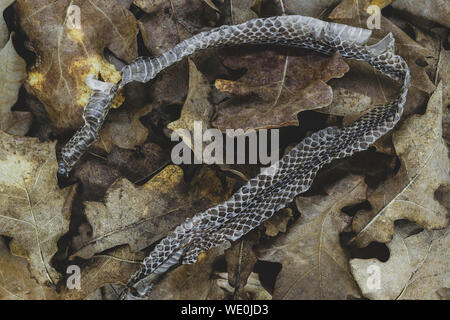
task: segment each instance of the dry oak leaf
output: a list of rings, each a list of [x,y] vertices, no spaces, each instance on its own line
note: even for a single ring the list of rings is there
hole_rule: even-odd
[[[63,0],[59,1],[47,0],[16,0],[15,7],[21,27],[25,32],[38,56],[37,64],[29,72],[26,84],[28,90],[40,100],[45,106],[50,118],[56,129],[65,130],[78,128],[83,122],[82,117],[83,109],[92,92],[85,83],[86,76],[100,74],[105,81],[116,83],[120,78],[120,72],[116,71],[115,67],[104,59],[103,54],[106,47],[120,59],[130,62],[137,56],[137,35],[138,31],[136,19],[133,14],[116,1],[90,0]],[[120,96],[113,106],[120,106],[121,102]]]
[[[55,143],[40,143],[37,138],[28,138],[14,137],[0,131],[0,234],[13,238],[10,244],[12,254],[27,257],[32,275],[40,284],[48,283],[54,285],[60,277],[58,273],[50,264],[50,260],[57,251],[57,240],[68,231],[72,204],[76,191],[76,186],[60,189],[57,183],[57,163],[55,149]]]
[[[396,227],[395,233],[391,242],[387,244],[390,251],[389,259],[384,263],[376,259],[350,259],[351,270],[364,296],[370,299],[382,300],[405,299],[440,299],[439,289],[450,288],[450,270],[448,249],[450,245],[449,229],[434,231],[421,230],[414,223],[407,223]],[[374,277],[374,269],[380,277],[378,283],[371,281]]]
[[[302,216],[289,228],[289,232],[279,235],[272,244],[265,248],[257,248],[258,259],[282,263],[282,268],[276,279],[273,299],[346,299],[350,297],[359,297],[358,288],[351,275],[348,263],[348,255],[340,245],[339,235],[349,227],[351,218],[340,210],[345,207],[364,201],[367,187],[362,176],[351,175],[325,189],[327,195],[319,195],[308,197],[296,197],[296,204]]]
[[[93,239],[73,255],[88,259],[95,254],[119,245],[129,244],[132,252],[142,250],[161,238],[187,218],[212,206],[224,201],[230,197],[235,181],[228,178],[224,185],[212,169],[203,167],[190,183],[185,183],[182,169],[178,166],[170,165],[142,186],[136,186],[124,178],[115,182],[107,191],[104,202],[86,202],[85,214],[93,230]]]
[[[450,166],[447,149],[442,137],[442,116],[443,112],[442,97],[442,82],[431,97],[425,115],[414,115],[405,120],[401,126],[393,133],[393,143],[397,154],[401,161],[401,166],[399,172],[368,194],[368,199],[372,207],[370,211],[359,212],[354,218],[352,227],[356,235],[351,241],[359,246],[364,247],[373,241],[385,243],[391,241],[394,231],[394,222],[403,218],[414,222],[426,229],[436,229],[445,228],[449,222],[449,214],[447,209],[435,199],[435,191],[442,186],[448,186],[450,182],[449,171]]]
[[[61,296],[63,300],[76,300],[85,299],[99,288],[109,284],[119,284],[126,285],[130,277],[139,269],[141,262],[146,256],[144,252],[131,253],[129,246],[124,246],[93,257],[87,264],[81,268],[81,277],[80,282],[81,286],[81,290],[68,290],[65,285],[62,289]],[[120,292],[117,292],[116,300],[119,299]]]
[[[409,115],[419,111],[422,106],[426,103],[429,94],[433,93],[435,89],[434,85],[427,75],[426,70],[419,61],[421,61],[425,58],[433,55],[431,51],[423,47],[396,25],[388,19],[382,16],[381,19],[381,29],[374,29],[372,35],[372,42],[378,41],[385,37],[389,32],[393,33],[395,40],[395,49],[396,53],[404,58],[410,67],[411,75],[411,85],[405,107],[405,115]],[[383,104],[392,100],[398,93],[399,86],[394,82],[381,75],[370,66],[365,63],[350,61],[350,72],[336,83],[336,87],[345,89],[369,96],[375,105]],[[336,7],[329,17],[335,22],[342,23],[358,27],[367,28],[367,20],[369,16],[365,9],[368,3],[373,1],[344,1]],[[347,12],[351,6],[351,14],[347,16],[335,13],[341,10]]]
[[[331,104],[333,97],[332,88],[325,83],[333,78],[340,78],[349,70],[347,64],[338,53],[329,58],[315,54],[296,56],[280,54],[276,51],[267,50],[243,55],[233,55],[224,58],[224,64],[228,67],[235,70],[244,68],[248,71],[237,81],[233,81],[218,79],[215,87],[221,91],[230,92],[235,96],[219,105],[216,117],[212,125],[223,131],[241,128],[245,130],[252,129],[277,128],[284,126],[298,125],[297,112],[322,108]]]
[[[53,288],[39,285],[32,277],[28,268],[28,264],[26,259],[12,255],[9,251],[8,247],[0,236],[0,300],[50,300],[58,299],[58,296]]]
[[[19,91],[26,77],[26,63],[16,52],[13,45],[12,36],[3,48],[0,51],[0,130],[15,135],[25,135],[29,130],[32,120],[32,115],[28,112],[11,111],[11,109],[16,102],[18,98]]]
[[[193,148],[193,143],[204,143],[202,142],[192,141],[194,136],[194,126],[200,124],[203,130],[210,128],[210,120],[214,112],[214,108],[208,99],[211,92],[211,88],[209,83],[205,76],[199,71],[192,60],[189,60],[189,90],[188,95],[182,109],[181,114],[179,119],[167,125],[167,128],[177,132],[185,144],[194,151],[194,153],[198,159],[202,159],[202,154],[197,154],[197,148]]]

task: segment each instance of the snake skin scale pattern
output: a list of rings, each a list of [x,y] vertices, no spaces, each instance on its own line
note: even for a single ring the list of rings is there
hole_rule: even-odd
[[[117,90],[132,81],[148,82],[164,69],[199,50],[216,47],[246,44],[275,44],[307,48],[329,55],[337,52],[345,58],[367,62],[383,74],[402,83],[399,96],[392,102],[372,109],[351,125],[343,128],[331,127],[319,131],[304,139],[278,162],[240,188],[229,200],[195,215],[177,227],[158,243],[150,254],[142,263],[140,270],[132,276],[122,298],[129,299],[145,297],[150,293],[154,280],[179,263],[195,263],[200,253],[212,248],[238,239],[271,217],[276,212],[292,202],[295,196],[308,190],[320,168],[334,160],[351,156],[355,153],[365,150],[379,138],[393,128],[401,118],[410,82],[410,71],[404,59],[394,53],[394,39],[391,33],[374,45],[365,45],[371,35],[370,30],[322,21],[314,18],[295,15],[255,19],[238,25],[221,27],[200,33],[180,43],[157,58],[139,58],[122,69],[122,81],[105,89],[97,87],[87,105],[84,116],[85,124],[61,151],[60,174],[67,174],[88,147],[96,138]]]

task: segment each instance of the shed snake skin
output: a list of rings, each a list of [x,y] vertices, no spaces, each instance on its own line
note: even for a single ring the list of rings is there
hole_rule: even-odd
[[[276,212],[292,202],[295,196],[309,189],[319,169],[333,160],[348,157],[357,152],[365,150],[379,138],[393,128],[401,118],[410,83],[410,71],[404,59],[394,53],[394,39],[391,33],[374,45],[366,45],[372,33],[368,30],[324,21],[309,17],[294,15],[255,19],[238,25],[224,26],[200,33],[180,43],[157,58],[140,57],[122,69],[122,80],[117,84],[108,84],[91,78],[86,81],[94,92],[83,112],[85,124],[63,148],[60,155],[59,174],[67,175],[86,150],[97,138],[115,95],[118,89],[133,81],[148,82],[164,69],[197,51],[209,48],[248,44],[272,44],[306,48],[328,55],[338,52],[342,57],[367,62],[383,74],[402,84],[398,97],[387,105],[376,106],[352,124],[344,128],[330,127],[319,131],[304,139],[279,161],[241,187],[229,200],[195,215],[177,227],[156,245],[148,257],[144,259],[140,269],[130,280],[121,298],[129,299],[146,297],[150,293],[154,280],[179,263],[195,263],[200,253],[212,248],[238,239],[271,217]]]

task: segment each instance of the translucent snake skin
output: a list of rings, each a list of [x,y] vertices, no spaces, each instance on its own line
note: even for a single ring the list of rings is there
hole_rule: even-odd
[[[157,58],[139,58],[122,70],[122,80],[118,85],[103,86],[93,80],[91,86],[95,92],[89,101],[84,114],[85,124],[62,150],[59,169],[61,174],[67,174],[88,147],[97,137],[115,94],[119,88],[133,81],[146,82],[151,80],[162,70],[196,51],[213,47],[247,44],[276,44],[307,48],[329,55],[337,52],[345,58],[368,62],[377,70],[402,84],[399,96],[389,104],[375,107],[349,126],[343,128],[331,127],[319,131],[304,139],[279,161],[244,185],[227,201],[197,214],[180,225],[157,244],[151,253],[142,263],[140,270],[132,276],[121,298],[129,299],[145,297],[150,293],[153,281],[173,266],[182,263],[195,263],[200,253],[230,241],[235,241],[271,217],[276,212],[292,202],[295,196],[309,189],[319,169],[333,160],[348,157],[357,152],[365,150],[379,138],[394,127],[402,115],[410,82],[410,71],[404,59],[394,53],[394,39],[391,33],[374,45],[365,45],[371,35],[371,31],[344,25],[322,21],[314,18],[295,15],[255,19],[239,25],[225,26],[201,33],[180,43]]]

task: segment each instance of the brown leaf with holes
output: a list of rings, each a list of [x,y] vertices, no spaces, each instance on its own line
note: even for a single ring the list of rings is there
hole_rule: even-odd
[[[231,99],[221,103],[218,107],[217,116],[213,122],[214,126],[223,131],[241,128],[245,130],[252,129],[275,128],[285,126],[298,125],[297,112],[322,108],[331,104],[333,97],[332,88],[325,83],[331,79],[342,77],[348,70],[348,66],[338,53],[331,57],[326,57],[315,54],[310,54],[297,56],[280,54],[279,52],[269,50],[250,54],[226,56],[223,63],[228,67],[235,70],[245,68],[247,72],[237,81],[224,80],[220,79],[216,81],[216,88],[222,91],[229,92],[234,95]]]
[[[72,204],[76,191],[76,186],[60,189],[57,183],[57,165],[55,147],[55,143],[41,143],[35,138],[26,138],[14,137],[0,131],[0,198],[2,204],[0,208],[0,234],[13,238],[10,247],[13,254],[27,258],[29,263],[32,276],[41,284],[48,283],[55,286],[60,277],[59,273],[51,266],[50,262],[53,256],[57,251],[57,240],[68,231]]]
[[[47,0],[17,0],[15,4],[16,13],[22,28],[30,40],[32,46],[38,56],[38,61],[29,73],[27,81],[27,89],[44,104],[52,122],[58,131],[78,128],[82,123],[82,112],[85,105],[92,92],[87,86],[84,81],[87,75],[100,75],[104,80],[116,83],[120,78],[120,73],[102,56],[106,47],[119,58],[129,62],[137,56],[137,37],[138,30],[136,20],[130,12],[116,1],[85,0],[63,0],[59,1]],[[121,106],[120,97],[116,101],[115,106]]]
[[[141,250],[161,238],[187,218],[210,207],[228,199],[231,194],[235,181],[227,178],[223,185],[212,169],[203,168],[190,183],[184,182],[183,171],[179,167],[171,165],[159,173],[143,186],[136,186],[126,179],[121,179],[115,182],[107,191],[104,202],[86,202],[85,214],[93,230],[93,237],[91,241],[73,255],[88,259],[95,254],[119,245],[129,244],[132,252]]]
[[[262,247],[257,250],[258,258],[262,260],[282,263],[282,268],[275,281],[274,299],[346,299],[350,297],[359,297],[358,288],[351,275],[348,263],[349,256],[340,245],[340,233],[349,229],[351,218],[340,210],[345,207],[364,201],[367,187],[362,176],[351,175],[325,189],[326,195],[319,195],[308,197],[296,197],[296,204],[301,214],[300,218],[289,228],[288,232],[277,237],[272,244],[266,247]]]
[[[434,231],[423,230],[412,223],[407,222],[397,226],[393,239],[387,245],[390,251],[389,259],[385,262],[381,262],[377,259],[354,259],[350,260],[352,272],[365,297],[376,300],[412,299],[423,300],[437,300],[442,298],[439,292],[450,288],[450,269],[448,251],[450,243],[449,229]],[[374,281],[377,274],[379,278],[379,283]]]

